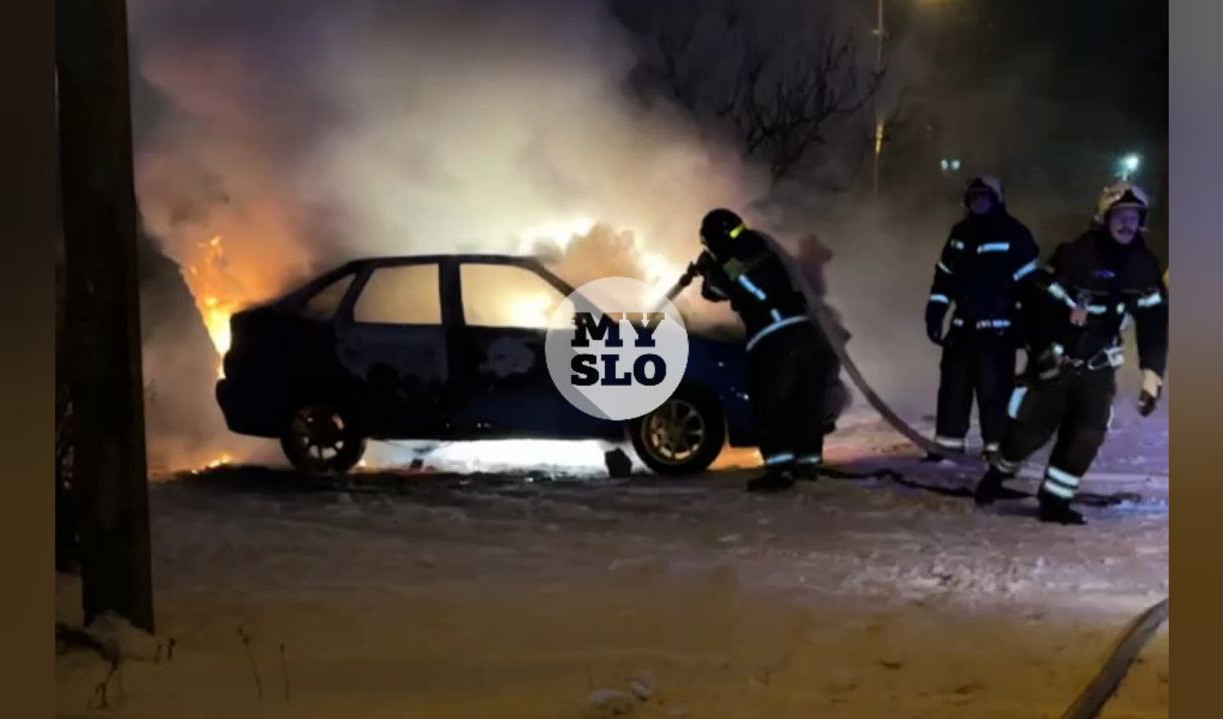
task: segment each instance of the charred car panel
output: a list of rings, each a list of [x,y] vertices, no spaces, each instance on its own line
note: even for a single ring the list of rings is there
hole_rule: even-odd
[[[593,418],[569,404],[552,383],[544,358],[544,327],[497,326],[486,317],[465,317],[465,311],[478,316],[481,310],[463,290],[464,269],[473,266],[518,268],[543,281],[563,298],[573,289],[532,258],[491,255],[439,255],[354,261],[325,274],[277,300],[236,314],[231,318],[232,346],[223,361],[224,377],[217,383],[216,396],[230,430],[240,434],[283,439],[303,406],[328,407],[349,437],[385,439],[592,438],[615,440],[625,437],[625,423]],[[733,446],[751,446],[755,439],[747,381],[747,359],[742,343],[693,335],[682,390],[686,396],[708,397],[709,421],[725,425],[725,437]]]

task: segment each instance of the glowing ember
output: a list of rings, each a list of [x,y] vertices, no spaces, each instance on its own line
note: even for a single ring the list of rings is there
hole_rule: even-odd
[[[232,456],[227,453],[222,453],[221,455],[201,466],[191,471],[194,474],[198,474],[203,471],[212,470],[230,464],[233,460]]]

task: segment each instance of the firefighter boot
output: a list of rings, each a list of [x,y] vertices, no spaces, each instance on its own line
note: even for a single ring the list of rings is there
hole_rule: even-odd
[[[999,499],[1011,499],[1024,496],[1021,492],[1004,487],[1002,483],[1012,477],[992,466],[991,466],[975,488],[974,495],[974,501],[979,506],[987,506]]]
[[[1087,523],[1082,514],[1073,509],[1070,505],[1070,501],[1042,491],[1037,495],[1040,503],[1039,518],[1041,522],[1069,525],[1083,525]]]
[[[793,475],[796,481],[816,482],[819,479],[820,462],[797,462],[793,468]]]
[[[795,483],[795,476],[792,466],[770,466],[762,476],[747,481],[747,491],[752,492],[772,492],[783,491],[792,487]]]

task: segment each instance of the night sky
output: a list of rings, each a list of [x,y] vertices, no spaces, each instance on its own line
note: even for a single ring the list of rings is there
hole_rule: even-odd
[[[891,3],[894,34],[912,33],[915,54],[930,63],[909,106],[915,125],[934,125],[919,145],[929,153],[959,151],[968,166],[1003,175],[1017,194],[1030,196],[1054,212],[1062,195],[1082,206],[1109,177],[1121,155],[1132,150],[1143,155],[1143,167],[1134,179],[1148,188],[1158,203],[1151,222],[1154,228],[1166,227],[1166,197],[1168,29],[1167,3],[1144,0],[1023,0],[907,0]],[[894,148],[901,156],[912,152],[921,176],[937,157],[904,147],[905,141],[918,139],[898,134]],[[903,170],[892,178],[904,184],[918,178]]]
[[[1042,43],[1053,53],[1059,71],[1047,77],[1049,95],[1067,106],[1093,107],[1106,113],[1095,122],[1076,123],[1086,138],[1109,139],[1108,108],[1154,137],[1167,139],[1168,3],[1149,0],[1079,0],[1071,3],[1054,0],[1030,0],[1023,2],[983,2],[999,15],[999,31],[995,33],[999,53],[1005,53],[1008,47]],[[1010,31],[1000,31],[1004,22]]]

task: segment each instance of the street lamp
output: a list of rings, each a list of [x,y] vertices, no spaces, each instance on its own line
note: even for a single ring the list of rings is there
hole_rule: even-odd
[[[1133,174],[1137,172],[1141,164],[1141,159],[1139,155],[1135,153],[1130,153],[1121,158],[1119,164],[1119,175],[1122,180],[1128,181]]]
[[[872,165],[873,193],[876,198],[879,194],[880,174],[880,165],[881,155],[885,138],[885,120],[876,95],[874,104],[875,112],[875,118],[873,138],[873,161]],[[871,30],[871,34],[875,35],[877,40],[875,71],[877,79],[882,75],[884,64],[884,45],[887,34],[884,19],[884,0],[876,0],[876,26]],[[919,4],[943,5],[947,0],[921,0]]]
[[[879,183],[880,159],[884,135],[884,121],[879,106],[878,97],[876,93],[874,104],[875,111],[874,146],[872,175],[873,181],[873,193],[876,198],[879,194]],[[885,35],[884,18],[884,0],[876,0],[876,15],[877,23],[876,28],[872,31],[877,37],[877,49],[875,71],[876,82],[883,70],[884,44]]]

